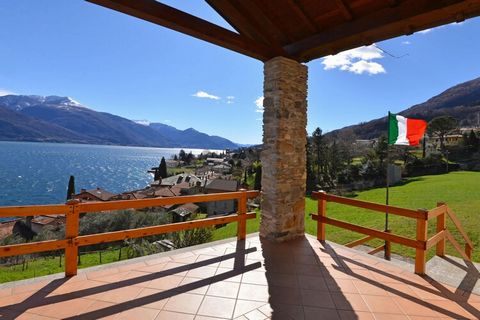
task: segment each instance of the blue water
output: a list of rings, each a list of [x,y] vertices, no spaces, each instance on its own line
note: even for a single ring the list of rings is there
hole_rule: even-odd
[[[81,188],[89,189],[100,187],[115,193],[142,188],[152,182],[152,175],[146,172],[152,167],[158,165],[162,156],[168,159],[181,150],[178,149],[87,145],[44,143],[16,142],[0,142],[0,206],[65,203],[65,199],[69,176],[74,174],[77,193]],[[183,149],[187,152],[198,154],[203,150],[195,149]]]

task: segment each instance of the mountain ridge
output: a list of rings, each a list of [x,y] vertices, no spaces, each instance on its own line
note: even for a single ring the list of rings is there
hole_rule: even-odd
[[[202,133],[192,128],[185,130],[179,130],[171,126],[153,123],[143,124],[109,113],[96,111],[85,106],[69,97],[29,95],[8,95],[0,97],[0,140],[19,141],[41,141],[133,146],[195,148],[216,149],[236,148],[237,144],[227,139]]]

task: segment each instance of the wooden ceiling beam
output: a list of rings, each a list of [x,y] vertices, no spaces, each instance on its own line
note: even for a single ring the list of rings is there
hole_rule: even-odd
[[[353,14],[344,2],[343,0],[335,0],[337,6],[341,11],[347,21],[349,21],[353,19]]]
[[[303,7],[299,4],[297,0],[287,0],[286,2],[288,3],[295,14],[303,23],[309,30],[311,32],[319,32],[318,28],[308,15],[305,12]]]
[[[304,62],[364,45],[403,35],[407,32],[414,32],[457,21],[459,16],[468,18],[480,15],[480,0],[407,0],[394,7],[388,7],[368,15],[330,29],[284,47],[285,51],[296,60]]]
[[[270,47],[262,44],[251,39],[189,14],[153,0],[86,0],[86,1],[118,11],[165,27],[223,47],[263,61],[265,61],[275,56]]]

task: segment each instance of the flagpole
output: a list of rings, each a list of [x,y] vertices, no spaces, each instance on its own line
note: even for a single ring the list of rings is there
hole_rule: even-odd
[[[385,211],[385,227],[384,231],[387,232],[389,231],[389,215],[388,211],[389,199],[389,191],[390,179],[389,175],[390,153],[390,124],[389,126],[390,120],[390,110],[388,113],[387,124],[388,124],[387,139],[387,148],[386,163],[387,161],[386,170],[386,206],[387,206]],[[386,260],[390,260],[390,245],[389,241],[385,241],[384,250],[384,257]]]

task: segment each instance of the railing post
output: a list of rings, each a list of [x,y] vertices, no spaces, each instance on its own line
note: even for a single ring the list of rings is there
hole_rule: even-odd
[[[423,216],[418,218],[417,217],[416,234],[416,240],[423,243],[423,248],[416,248],[415,265],[415,273],[423,275],[426,270],[426,242],[428,234],[428,210],[417,210]]]
[[[472,256],[472,249],[468,243],[466,243],[465,246],[465,253],[471,262]]]
[[[446,220],[447,218],[446,209],[443,213],[438,216],[437,215],[436,228],[436,232],[438,233],[443,231],[446,230]],[[436,245],[436,255],[439,256],[445,256],[445,252],[446,236],[444,236],[442,240],[439,241]],[[443,202],[438,202],[436,207],[439,207],[446,204]]]
[[[240,196],[238,199],[238,212],[239,218],[238,222],[237,237],[238,240],[244,240],[246,237],[246,222],[245,215],[247,212],[247,190],[245,189],[240,189],[239,191],[241,192]]]
[[[75,276],[77,272],[78,246],[74,243],[74,239],[78,236],[79,228],[79,213],[77,208],[78,200],[72,200],[67,202],[68,207],[69,205],[69,210],[66,215],[66,219],[65,238],[69,241],[65,250],[65,275],[68,277]]]
[[[391,260],[391,241],[385,241],[384,256],[385,259],[389,261]],[[384,232],[391,233],[391,230],[387,230]]]
[[[319,191],[320,196],[318,200],[318,209],[317,207],[319,219],[317,221],[317,240],[321,241],[325,241],[326,239],[325,224],[321,219],[321,217],[326,217],[326,208],[327,202],[325,198],[326,192],[322,190]]]

